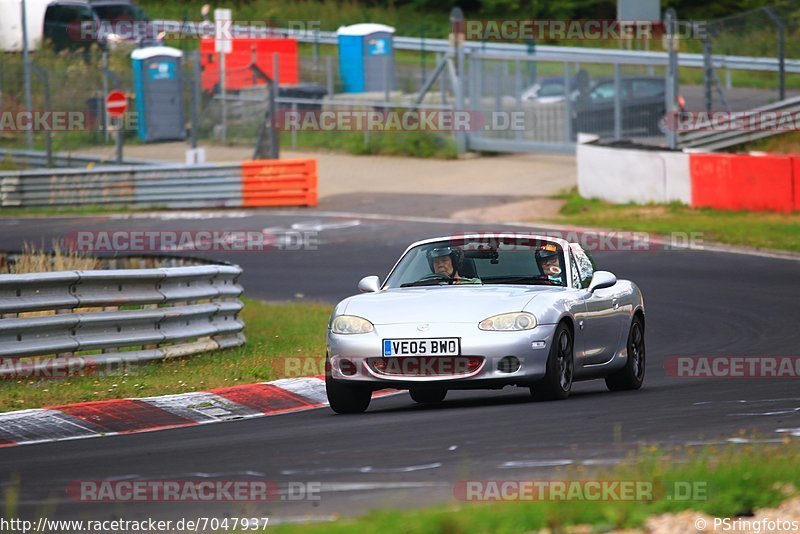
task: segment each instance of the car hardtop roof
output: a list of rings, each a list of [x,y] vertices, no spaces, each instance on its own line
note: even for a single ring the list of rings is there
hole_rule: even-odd
[[[567,250],[570,243],[563,239],[550,236],[546,236],[530,233],[531,234],[517,232],[503,233],[473,232],[474,233],[465,232],[467,233],[439,237],[422,240],[413,243],[407,247],[406,252],[411,249],[418,246],[443,241],[448,241],[473,238],[477,240],[508,239],[508,238],[529,239],[551,242],[558,244],[562,249]]]

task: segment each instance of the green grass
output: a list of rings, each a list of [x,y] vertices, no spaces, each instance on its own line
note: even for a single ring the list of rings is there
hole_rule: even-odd
[[[246,326],[247,343],[242,347],[180,359],[137,365],[106,376],[78,376],[62,379],[15,380],[11,379],[0,380],[0,411],[18,410],[65,403],[178,393],[271,380],[289,375],[299,376],[293,370],[310,374],[322,374],[324,370],[325,336],[327,321],[332,308],[327,304],[305,303],[270,303],[244,298],[245,306],[241,314]],[[283,360],[290,358],[299,358],[287,365]]]
[[[583,199],[576,191],[560,195],[565,201],[560,217],[556,222],[618,230],[642,231],[663,234],[674,232],[702,232],[702,241],[761,248],[765,248],[800,252],[800,213],[789,214],[739,211],[725,211],[706,208],[694,209],[678,203],[641,205],[628,204],[618,205],[596,199]]]
[[[631,462],[613,469],[590,472],[581,467],[558,471],[552,480],[579,480],[646,481],[653,483],[655,499],[634,501],[537,501],[478,504],[462,502],[455,505],[408,511],[392,510],[377,511],[357,519],[344,519],[329,523],[277,526],[275,531],[282,534],[341,533],[357,532],[374,533],[510,533],[535,531],[546,528],[553,532],[561,532],[563,528],[573,525],[592,525],[596,532],[641,526],[649,515],[689,510],[702,511],[712,516],[725,517],[750,514],[757,508],[771,507],[796,494],[800,483],[800,445],[787,441],[781,444],[760,446],[744,445],[718,447],[671,449],[645,449]],[[699,491],[692,500],[676,498],[673,488],[688,483],[705,490],[705,498]]]

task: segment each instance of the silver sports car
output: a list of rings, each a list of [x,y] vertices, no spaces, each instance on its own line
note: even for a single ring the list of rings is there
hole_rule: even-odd
[[[640,389],[645,373],[645,319],[642,293],[632,281],[618,280],[611,272],[595,270],[592,258],[580,245],[565,240],[528,234],[467,234],[417,241],[406,250],[381,286],[378,276],[365,276],[357,286],[364,293],[344,299],[336,306],[330,319],[327,338],[326,389],[331,408],[338,413],[360,413],[368,408],[372,391],[386,388],[409,389],[412,399],[423,404],[443,401],[449,389],[491,389],[512,385],[528,387],[535,399],[566,399],[574,381],[603,378],[610,390]]]

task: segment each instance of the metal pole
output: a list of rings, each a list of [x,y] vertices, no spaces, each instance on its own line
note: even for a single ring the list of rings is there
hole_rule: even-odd
[[[704,63],[704,94],[705,108],[708,113],[711,112],[713,105],[713,90],[712,86],[713,80],[713,61],[712,46],[710,37],[706,36],[703,41]]]
[[[334,93],[334,80],[333,57],[328,55],[326,58],[326,72],[327,94],[328,97],[333,97]]]
[[[623,105],[621,91],[622,93],[621,80],[621,66],[617,62],[614,66],[614,85],[615,89],[614,98],[614,139],[618,140],[622,138],[622,107]]]
[[[108,72],[108,53],[104,50],[101,56],[101,64],[103,73],[102,80],[103,99],[109,94]],[[108,142],[110,138],[110,133],[109,124],[110,120],[105,110],[105,105],[102,109],[103,119],[104,141]]]
[[[521,62],[518,58],[515,61],[515,75],[514,79],[516,100],[516,108],[519,113],[523,113],[522,102],[521,98],[522,90],[522,83]],[[516,129],[514,134],[516,139],[522,139],[522,130]]]
[[[295,150],[297,146],[297,128],[291,128],[291,146],[292,150]],[[292,106],[292,111],[294,116],[297,116],[297,103],[293,101]]]
[[[667,129],[667,140],[669,148],[673,150],[677,148],[677,107],[676,103],[677,97],[678,65],[677,50],[675,44],[675,22],[677,18],[674,8],[668,8],[665,13],[664,17],[665,29],[667,33],[667,38],[669,58],[666,76],[665,107],[667,115],[672,117],[673,126]]]
[[[226,54],[224,50],[219,52],[220,80],[220,91],[222,100],[221,107],[221,142],[226,144],[227,136],[227,98],[226,89],[225,58]]]
[[[121,117],[116,119],[117,126],[116,127],[116,161],[119,165],[123,163],[123,131],[122,124],[123,120]]]
[[[23,56],[24,74],[24,86],[26,111],[30,115],[32,111],[31,84],[30,64],[28,44],[27,19],[26,14],[26,0],[21,0],[21,15]],[[33,129],[26,129],[26,140],[28,150],[33,150]]]
[[[192,127],[191,134],[191,145],[192,149],[197,149],[198,135],[199,108],[201,96],[200,94],[201,78],[200,73],[201,68],[200,61],[200,51],[198,48],[193,57],[193,76],[192,91],[191,114]]]
[[[778,53],[779,69],[779,100],[783,100],[786,98],[785,89],[785,26],[782,20],[768,7],[764,7],[763,9],[776,26],[778,30],[777,53]]]
[[[279,159],[279,132],[277,127],[278,115],[279,111],[275,100],[280,96],[279,65],[279,55],[276,51],[273,55],[273,81],[270,93],[270,110],[271,124],[267,125],[271,129],[270,142],[270,159]]]
[[[564,119],[565,125],[564,129],[565,135],[565,142],[569,144],[573,142],[572,121],[572,101],[568,92],[565,99],[565,114]],[[563,66],[564,88],[569,87],[571,75],[569,65],[566,61]]]
[[[35,65],[31,65],[33,72],[39,76],[43,84],[44,96],[44,103],[45,109],[50,110],[51,108],[51,97],[49,79],[45,70]],[[47,166],[49,168],[53,167],[52,146],[52,131],[48,128],[45,133],[45,143]]]

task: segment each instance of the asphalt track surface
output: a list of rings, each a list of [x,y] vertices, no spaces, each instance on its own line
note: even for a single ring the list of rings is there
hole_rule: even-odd
[[[441,407],[418,406],[405,394],[374,400],[366,415],[336,416],[328,409],[158,432],[24,446],[0,450],[0,481],[5,487],[17,476],[20,489],[17,517],[35,518],[123,519],[240,516],[244,514],[283,520],[306,516],[354,515],[379,507],[412,507],[453,500],[453,484],[464,479],[538,479],[556,477],[562,465],[603,465],[622,461],[642,444],[693,446],[739,438],[741,429],[757,439],[774,440],[786,436],[779,430],[800,428],[800,397],[797,379],[714,379],[673,377],[664,372],[664,363],[670,356],[798,356],[798,277],[800,263],[794,260],[695,250],[597,251],[594,255],[599,267],[636,282],[644,292],[647,315],[647,373],[645,387],[638,392],[610,393],[601,381],[577,383],[569,400],[535,404],[524,389],[452,392]],[[316,250],[273,250],[261,252],[213,252],[193,254],[236,262],[245,269],[241,282],[250,296],[274,300],[301,299],[334,302],[355,292],[356,281],[366,274],[385,275],[404,248],[414,240],[453,233],[514,228],[495,225],[333,215],[311,210],[286,211],[185,219],[179,213],[131,219],[102,217],[51,219],[0,219],[0,249],[19,249],[25,240],[43,243],[77,230],[255,230],[315,232]],[[264,503],[79,503],[66,496],[67,483],[77,480],[181,480],[192,479],[273,480],[283,487],[296,482],[321,483],[320,499]]]

